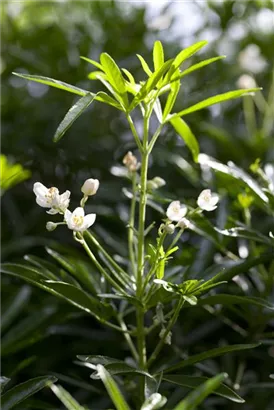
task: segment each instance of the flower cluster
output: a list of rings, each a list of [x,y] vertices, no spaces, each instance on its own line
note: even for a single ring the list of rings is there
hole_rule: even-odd
[[[76,232],[83,232],[95,223],[96,215],[95,213],[85,215],[84,209],[84,205],[89,196],[95,195],[99,187],[99,181],[96,179],[89,179],[84,182],[81,190],[84,195],[81,201],[81,206],[76,208],[72,213],[68,208],[69,206],[71,192],[67,190],[63,194],[59,194],[59,190],[55,187],[48,188],[39,182],[34,183],[33,190],[36,197],[36,203],[43,208],[49,208],[47,213],[52,215],[56,214],[60,214],[64,215],[64,222],[57,223],[50,221],[46,224],[47,230],[52,231],[60,224],[66,224],[68,228]]]
[[[176,226],[182,229],[189,228],[190,224],[189,220],[184,217],[187,215],[188,209],[186,205],[180,203],[178,200],[171,202],[167,209],[166,214],[168,221],[166,225],[166,233],[174,233],[175,226],[170,222],[177,222]],[[200,194],[197,200],[197,203],[200,210],[211,211],[217,208],[217,204],[219,200],[219,196],[215,193],[212,193],[210,189],[204,189]]]

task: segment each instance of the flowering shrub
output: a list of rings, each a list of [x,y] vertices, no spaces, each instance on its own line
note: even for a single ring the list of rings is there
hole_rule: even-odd
[[[67,130],[89,105],[95,101],[109,105],[124,113],[141,161],[130,151],[123,157],[124,173],[131,185],[131,190],[126,192],[131,202],[127,227],[127,261],[119,260],[107,250],[94,233],[92,227],[100,218],[100,214],[85,214],[85,207],[104,182],[91,178],[84,181],[81,190],[83,195],[74,211],[69,210],[71,198],[69,189],[60,195],[57,187],[46,188],[40,181],[34,184],[33,189],[38,206],[49,209],[48,214],[63,218],[60,222],[46,221],[46,228],[51,231],[62,225],[71,230],[74,238],[83,248],[99,274],[99,279],[91,277],[89,270],[85,276],[77,270],[74,279],[62,273],[51,272],[43,263],[38,265],[6,263],[2,267],[2,272],[21,278],[66,301],[90,315],[105,326],[121,333],[125,340],[130,357],[125,361],[110,356],[94,355],[92,351],[78,357],[81,365],[93,370],[91,377],[102,381],[111,399],[118,410],[129,409],[129,405],[142,410],[166,408],[167,399],[164,386],[167,382],[195,389],[186,396],[178,399],[175,410],[195,409],[211,392],[225,399],[240,403],[245,400],[235,391],[235,386],[224,371],[211,378],[191,376],[176,372],[205,360],[234,351],[256,348],[259,341],[221,346],[216,345],[213,349],[186,357],[182,355],[173,338],[173,331],[182,310],[205,305],[211,307],[222,303],[233,304],[250,304],[273,309],[271,304],[261,298],[237,296],[226,292],[227,283],[250,266],[257,266],[272,259],[270,254],[257,255],[250,265],[227,250],[219,238],[225,236],[251,238],[255,243],[258,239],[267,248],[273,246],[272,235],[256,237],[248,224],[249,201],[245,196],[239,197],[239,201],[246,214],[247,226],[236,225],[223,229],[215,227],[207,218],[207,212],[215,211],[222,202],[222,197],[208,188],[204,189],[192,204],[197,203],[195,208],[181,198],[167,199],[161,192],[165,184],[165,180],[158,176],[148,180],[149,161],[155,145],[162,134],[164,127],[172,127],[190,150],[195,162],[240,180],[249,188],[248,195],[258,201],[269,212],[273,212],[273,187],[257,163],[255,171],[264,177],[264,190],[248,175],[232,164],[226,166],[199,152],[199,144],[183,117],[209,106],[256,92],[258,88],[231,91],[208,98],[178,112],[172,112],[181,84],[181,79],[195,71],[224,58],[215,56],[184,69],[180,68],[184,62],[207,44],[203,40],[181,51],[175,58],[165,61],[162,44],[156,40],[153,49],[153,71],[143,58],[139,56],[146,79],[138,83],[127,69],[120,69],[112,58],[106,53],[101,53],[100,62],[82,58],[98,69],[89,75],[90,80],[99,80],[108,90],[95,94],[54,79],[32,75],[16,74],[20,77],[52,86],[82,96],[70,109],[57,129],[54,140],[59,141]],[[181,239],[187,229],[208,236],[218,244],[220,251],[237,264],[215,269],[208,275],[195,276],[195,272],[185,273],[180,269],[174,273],[169,267],[181,245]],[[10,409],[11,398],[28,389],[34,392],[50,384],[52,390],[68,409],[84,409],[62,387],[55,384],[56,378],[46,376],[42,379],[29,381],[26,386],[18,386],[6,392],[3,397],[4,409]],[[148,225],[147,216],[147,207],[156,205],[160,212],[158,220]],[[161,354],[168,345],[173,353],[163,364]],[[158,127],[152,132],[152,117],[157,118]],[[68,266],[67,261],[60,255],[56,258],[64,266]],[[138,130],[137,123],[142,120],[142,132]],[[133,387],[128,381],[128,375],[132,375]],[[216,287],[223,289],[224,294],[218,293]],[[161,206],[162,202],[167,206],[165,212]],[[28,396],[24,393],[17,402]],[[132,326],[132,314],[136,318]]]

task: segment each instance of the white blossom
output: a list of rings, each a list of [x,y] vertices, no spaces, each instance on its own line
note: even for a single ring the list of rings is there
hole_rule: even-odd
[[[182,218],[177,224],[177,226],[181,229],[183,229],[190,228],[191,224],[189,220],[186,218]]]
[[[55,187],[47,188],[41,182],[36,182],[33,187],[33,191],[36,196],[36,203],[40,206],[46,208],[50,208],[50,210],[46,212],[50,214],[64,213],[67,208],[68,208],[70,200],[70,191],[66,191],[60,195],[59,190]]]
[[[168,207],[166,214],[169,219],[169,220],[177,222],[181,220],[186,214],[187,213],[187,209],[186,205],[180,203],[180,201],[173,201]]]
[[[90,226],[94,224],[96,218],[96,214],[91,214],[85,215],[84,210],[82,207],[78,207],[72,212],[71,212],[67,209],[64,216],[65,220],[67,224],[68,228],[74,231],[82,232],[89,228]]]
[[[197,203],[200,209],[207,211],[211,211],[217,208],[217,204],[219,200],[219,196],[215,193],[212,193],[210,189],[204,189],[200,194],[197,200]]]
[[[256,88],[257,85],[255,81],[251,76],[247,74],[244,74],[240,76],[237,82],[238,87],[242,89],[245,89]]]
[[[98,179],[94,179],[90,178],[85,181],[81,189],[81,190],[85,196],[90,196],[95,195],[99,187],[99,181]]]

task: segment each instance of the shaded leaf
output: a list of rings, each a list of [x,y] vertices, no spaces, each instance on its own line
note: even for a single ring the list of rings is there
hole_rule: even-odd
[[[14,387],[6,392],[1,398],[2,410],[7,410],[11,409],[16,405],[20,403],[40,390],[48,386],[57,381],[57,378],[53,376],[44,376],[40,377],[34,378],[25,382]]]
[[[6,310],[5,310],[2,305],[1,324],[1,333],[5,329],[13,322],[14,318],[18,316],[22,309],[25,304],[27,304],[31,293],[31,289],[28,285],[21,287],[18,292],[13,298],[13,299],[9,304]]]
[[[210,296],[200,299],[199,298],[198,305],[203,305],[207,304],[210,305],[219,304],[224,305],[245,304],[251,304],[267,308],[273,310],[274,310],[274,305],[266,300],[262,298],[245,296],[240,296],[224,294],[218,294]]]
[[[208,380],[208,378],[206,377],[202,377],[186,375],[179,375],[175,374],[177,375],[168,375],[163,378],[165,380],[175,384],[180,385],[185,387],[194,388],[200,385],[204,382]],[[224,384],[221,384],[214,392],[214,394],[224,397],[234,402],[241,403],[245,402],[244,401],[240,396],[229,387]]]
[[[258,347],[261,343],[255,343],[251,344],[239,344],[222,347],[216,348],[191,356],[188,358],[172,366],[171,366],[164,370],[164,373],[168,373],[175,370],[193,365],[194,364],[210,358],[217,357],[219,356],[230,352],[243,350],[250,349]]]
[[[1,394],[2,392],[5,388],[5,387],[9,382],[11,379],[4,376],[0,376],[0,390]]]
[[[203,402],[205,398],[217,389],[225,378],[227,377],[227,373],[222,373],[218,375],[209,379],[198,387],[176,406],[174,410],[192,410],[196,409],[199,404]]]
[[[88,93],[80,99],[71,107],[58,127],[55,133],[53,140],[56,142],[60,140],[65,133],[71,126],[74,122],[87,108],[93,101],[95,97],[95,95],[90,93]]]
[[[256,230],[251,229],[247,227],[232,227],[228,229],[219,229],[215,227],[215,230],[221,234],[225,236],[234,237],[239,237],[248,239],[254,241],[266,244],[267,245],[274,246],[274,245],[273,241],[266,236],[262,234]]]

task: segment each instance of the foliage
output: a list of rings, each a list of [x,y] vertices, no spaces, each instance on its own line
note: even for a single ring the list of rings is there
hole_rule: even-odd
[[[194,55],[206,44],[197,33],[197,43],[180,51],[166,46],[167,60],[160,41],[155,42],[150,56],[144,48],[142,41],[146,33],[142,8],[128,12],[115,3],[73,4],[75,31],[89,32],[76,47],[70,37],[65,39],[68,29],[67,5],[55,5],[58,14],[64,16],[63,24],[57,28],[46,6],[41,5],[32,37],[38,31],[46,37],[54,27],[65,50],[77,49],[77,53],[89,56],[69,71],[67,65],[56,63],[63,60],[58,47],[46,49],[38,65],[29,60],[26,74],[17,63],[4,72],[4,78],[19,67],[19,76],[68,91],[67,95],[56,90],[46,92],[41,101],[50,110],[34,110],[33,117],[43,119],[35,128],[45,135],[38,139],[31,132],[28,142],[33,151],[23,155],[19,143],[12,153],[36,175],[39,163],[39,179],[61,187],[73,186],[72,197],[76,197],[77,185],[91,175],[99,178],[103,189],[87,208],[100,215],[91,231],[73,235],[80,243],[77,250],[64,229],[59,228],[54,240],[46,238],[40,241],[47,245],[48,259],[30,235],[40,231],[45,221],[34,207],[21,226],[5,239],[3,273],[3,285],[8,298],[4,300],[2,349],[4,374],[11,379],[3,394],[10,396],[23,385],[11,386],[41,375],[50,374],[68,387],[71,394],[59,385],[51,385],[52,391],[67,409],[107,408],[111,405],[98,378],[102,380],[116,408],[183,408],[233,408],[245,400],[252,409],[271,407],[270,365],[273,309],[273,222],[274,200],[271,140],[273,125],[271,114],[273,86],[268,69],[256,82],[261,85],[271,84],[265,90],[243,97],[243,115],[237,100],[225,105],[212,122],[213,111],[201,109],[247,93],[246,88],[232,92],[224,89],[234,76],[219,56],[196,62]],[[202,189],[208,187],[217,191],[221,200],[214,218],[197,210],[194,199]],[[187,224],[174,229],[164,215],[167,204],[178,198],[187,205]],[[20,41],[24,42],[31,12],[37,5],[25,4],[17,18],[9,18],[11,24],[4,34],[11,36],[21,31]],[[86,9],[105,34],[105,43],[90,55],[87,38],[95,42],[87,24],[81,17]],[[224,35],[235,17],[231,2],[225,2],[222,9],[209,2],[208,9],[218,14]],[[58,401],[45,389],[24,404],[29,408],[56,408]],[[113,153],[118,163],[129,148],[137,155],[142,164],[134,170],[118,165],[111,168]],[[134,43],[128,38],[128,47],[114,47],[115,29],[122,26],[130,33],[136,21]],[[5,195],[6,209],[15,214],[9,204],[15,205],[25,196],[30,205],[29,192],[11,190]],[[14,106],[27,107],[31,100],[22,88],[14,90]],[[158,189],[153,179],[147,181],[147,166],[154,175],[163,174],[167,184]],[[63,118],[55,134],[56,142],[66,135],[55,147],[44,138],[54,131],[42,125],[54,126]],[[243,9],[247,20],[260,7],[251,4]],[[105,24],[108,10],[116,14],[115,26]],[[259,43],[263,54],[267,57],[269,36]],[[129,56],[140,49],[140,69]],[[96,68],[85,82],[87,62]],[[238,113],[244,116],[249,138],[244,138],[245,131]],[[73,105],[64,117],[64,98]],[[213,85],[197,95],[201,82]],[[126,181],[130,184],[122,189],[126,200],[116,194]],[[99,80],[108,90],[102,92],[93,80]],[[147,201],[147,219],[152,225],[145,225],[144,210]],[[30,248],[32,252],[23,259],[17,257]],[[134,217],[137,207],[141,216],[138,225]],[[70,169],[65,175],[59,172],[67,163]],[[42,290],[23,285],[19,278]],[[48,164],[58,164],[58,170],[49,169]],[[123,177],[112,185],[113,175]],[[4,112],[4,124],[8,123],[8,111]],[[183,139],[178,147],[175,133]],[[201,403],[212,391],[217,394]],[[143,139],[139,130],[143,116]],[[11,231],[5,221],[3,233]],[[214,55],[211,45],[205,54]],[[9,153],[8,144],[4,142],[5,153]],[[147,162],[153,148],[152,163]],[[93,381],[87,380],[91,368]],[[55,57],[53,66],[46,62]],[[184,66],[187,57],[192,65]],[[132,207],[126,211],[129,198]],[[125,225],[128,229],[128,251]],[[86,108],[86,113],[73,124]],[[19,123],[14,121],[14,134]],[[146,364],[145,345],[149,359]],[[247,154],[242,157],[239,147]],[[190,149],[192,159],[184,145]],[[78,94],[76,101],[71,93]],[[188,389],[195,389],[186,396]]]

